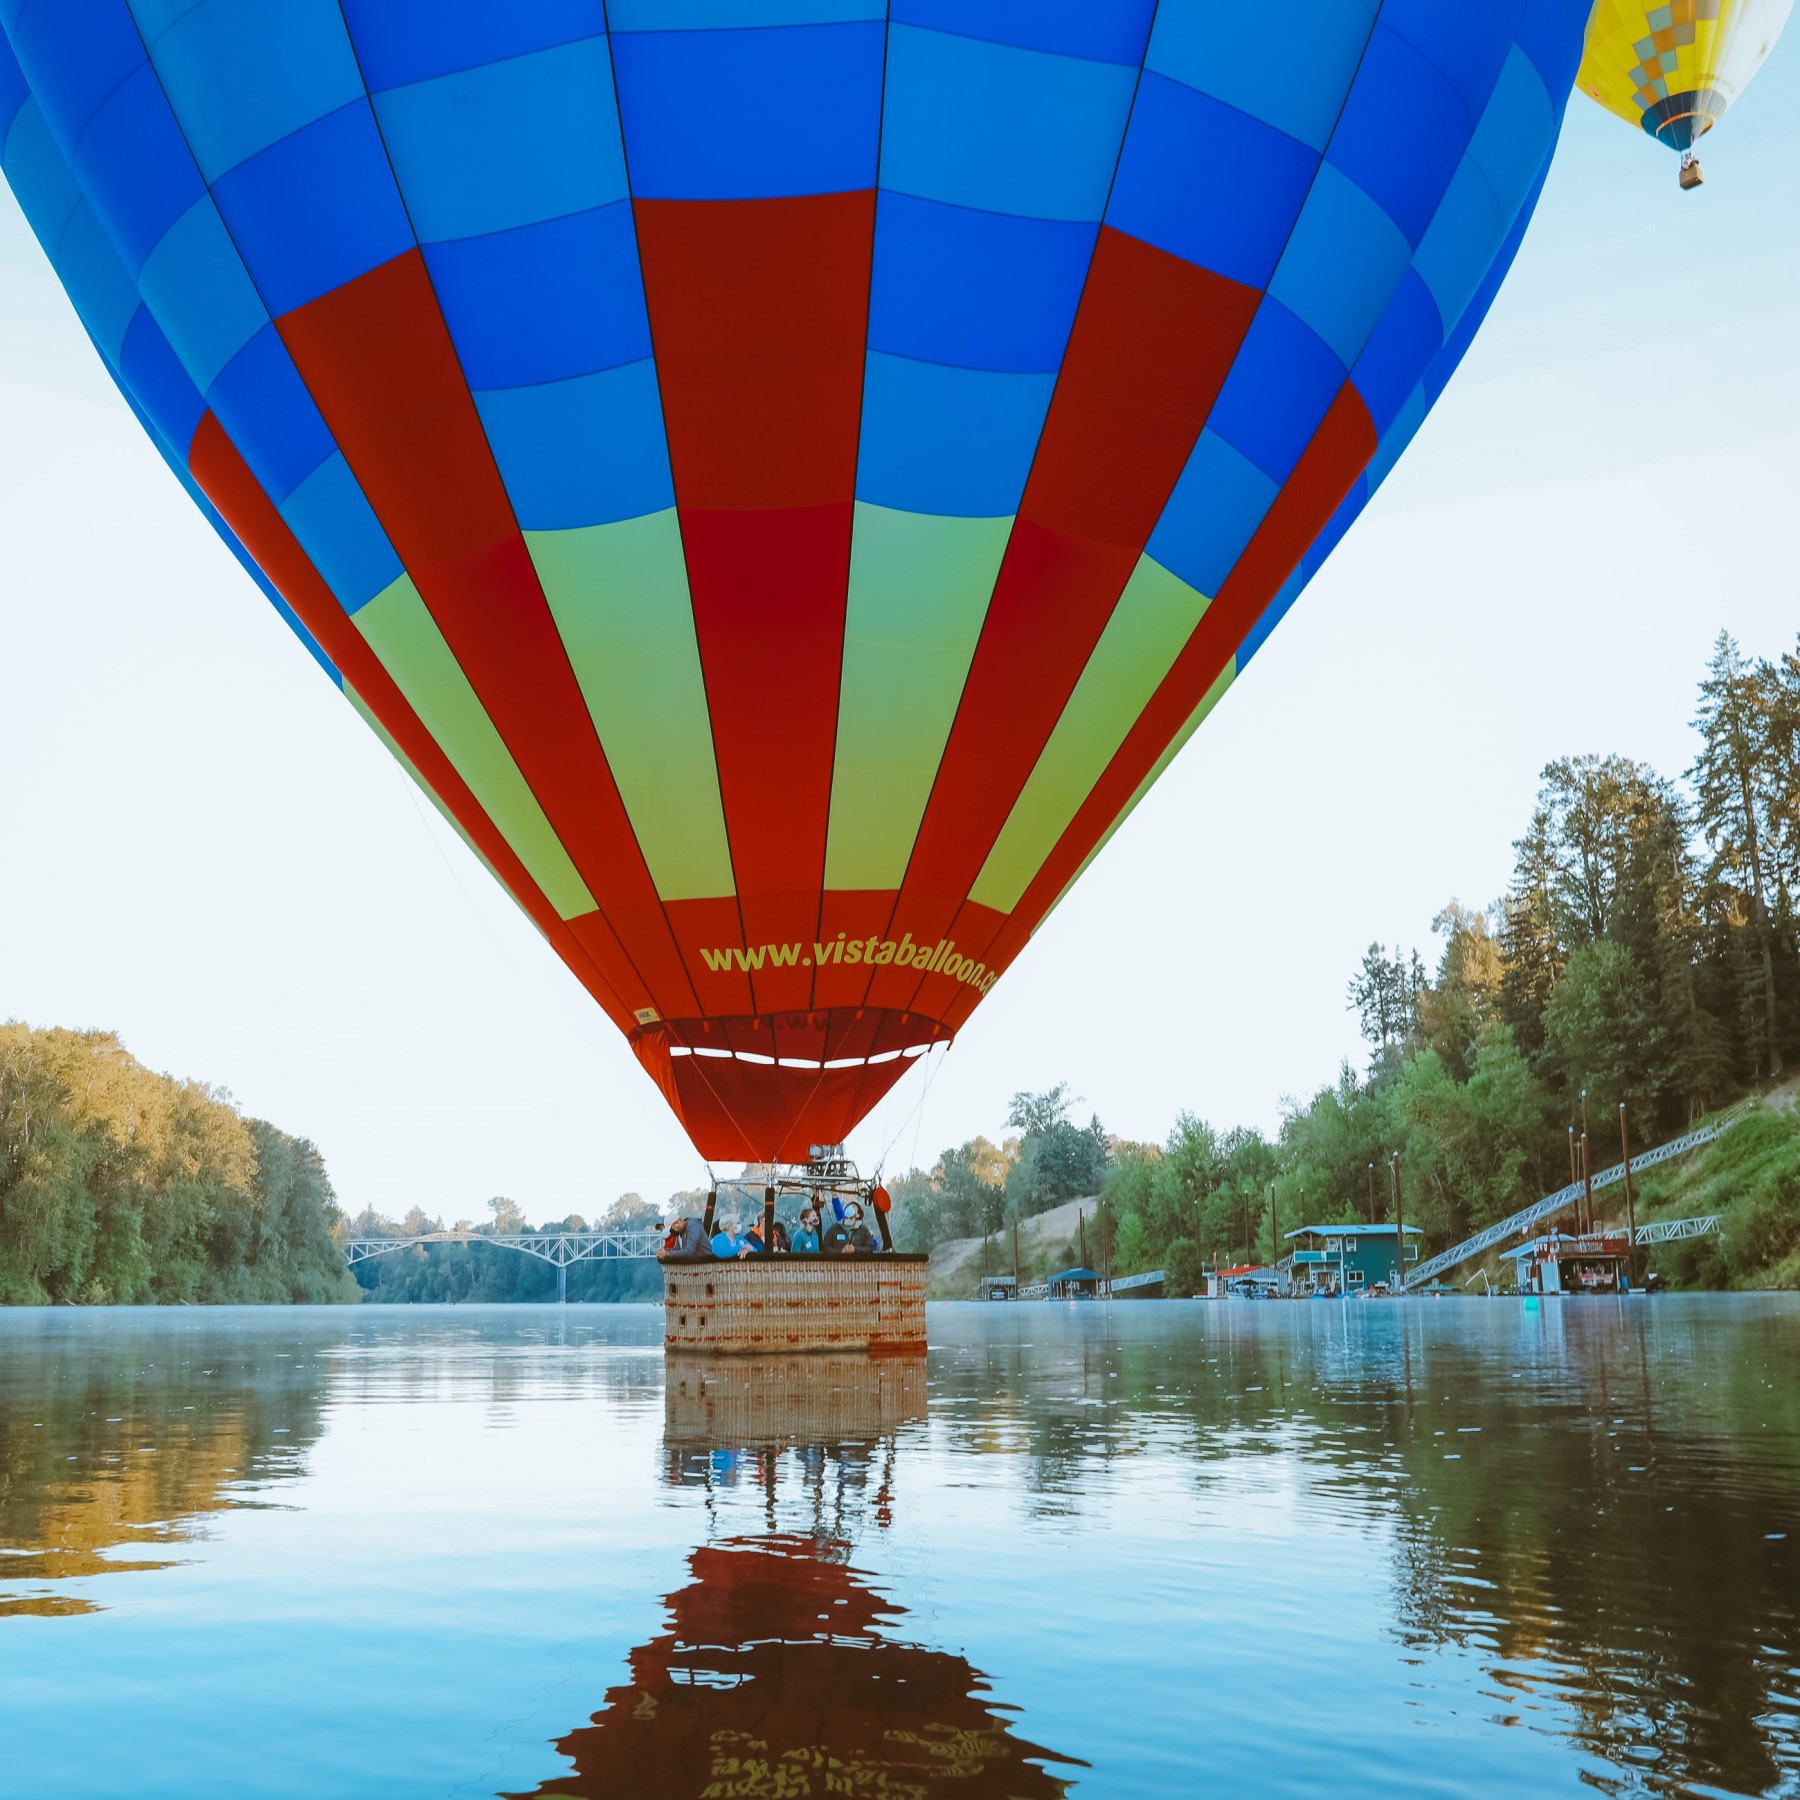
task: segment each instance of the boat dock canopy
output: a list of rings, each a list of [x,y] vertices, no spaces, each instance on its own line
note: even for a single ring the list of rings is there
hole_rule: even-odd
[[[1288,1241],[1308,1235],[1336,1237],[1363,1237],[1392,1235],[1396,1228],[1392,1223],[1362,1224],[1305,1225],[1283,1234]],[[1422,1236],[1421,1227],[1406,1225],[1403,1229],[1407,1236]]]

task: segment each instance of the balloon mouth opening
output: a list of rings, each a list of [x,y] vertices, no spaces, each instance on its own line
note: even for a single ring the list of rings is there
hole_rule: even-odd
[[[1646,109],[1643,115],[1643,125],[1646,132],[1668,147],[1679,152],[1689,152],[1696,141],[1711,129],[1723,110],[1724,102],[1710,91],[1690,91],[1668,96]]]
[[[930,1041],[860,1056],[817,1058],[781,1056],[709,1046],[669,1045],[667,1053],[672,1058],[697,1057],[767,1066],[817,1070],[829,1070],[881,1065],[901,1059],[912,1059],[928,1054],[935,1044],[947,1042],[946,1036]]]
[[[800,1164],[820,1145],[840,1145],[877,1102],[937,1045],[949,1045],[953,1026],[914,1011],[866,1007],[664,1021],[632,1033],[631,1042],[640,1063],[662,1091],[696,1147],[709,1162],[732,1158],[775,1164]]]
[[[953,1027],[922,1011],[865,1006],[808,1011],[653,1020],[630,1035],[640,1054],[714,1064],[740,1064],[811,1072],[855,1069],[917,1059],[953,1039]]]

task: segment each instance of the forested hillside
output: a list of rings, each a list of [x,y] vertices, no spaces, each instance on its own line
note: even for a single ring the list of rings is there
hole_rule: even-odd
[[[1800,1054],[1800,651],[1753,663],[1723,634],[1699,687],[1694,720],[1701,752],[1680,781],[1619,755],[1573,754],[1547,764],[1535,806],[1514,846],[1514,872],[1505,894],[1487,906],[1448,902],[1433,921],[1436,956],[1373,943],[1347,985],[1370,1055],[1306,1099],[1289,1101],[1275,1137],[1182,1113],[1161,1144],[1128,1143],[1072,1121],[1068,1090],[1016,1095],[1002,1144],[978,1137],[897,1183],[903,1241],[918,1246],[991,1230],[1082,1193],[1105,1195],[1093,1241],[1118,1271],[1269,1255],[1272,1225],[1392,1217],[1395,1199],[1439,1248],[1568,1181],[1585,1122],[1594,1169],[1619,1161],[1621,1121],[1640,1150],[1683,1130],[1698,1116],[1777,1079]],[[1800,1182],[1772,1178],[1753,1231],[1729,1254],[1689,1253],[1682,1272],[1715,1282],[1800,1278]]]
[[[261,1120],[244,1117],[219,1091],[146,1070],[111,1033],[46,1029],[0,1023],[0,1303],[323,1302],[356,1298],[333,1234],[341,1219],[317,1149]]]

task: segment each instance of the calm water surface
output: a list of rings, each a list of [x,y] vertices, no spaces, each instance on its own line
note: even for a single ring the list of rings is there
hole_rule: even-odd
[[[868,1796],[1333,1795],[1800,1794],[1800,1296],[1621,1301],[933,1307],[926,1365],[664,1366],[656,1308],[17,1312],[0,1315],[0,1796]]]

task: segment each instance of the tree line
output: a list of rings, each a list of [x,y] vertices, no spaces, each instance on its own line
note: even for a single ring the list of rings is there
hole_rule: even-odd
[[[1303,1224],[1392,1219],[1395,1204],[1441,1248],[1562,1186],[1579,1160],[1583,1128],[1593,1169],[1619,1161],[1621,1118],[1635,1151],[1664,1139],[1765,1082],[1779,1081],[1800,1052],[1800,651],[1755,661],[1722,633],[1700,682],[1694,719],[1700,752],[1680,780],[1619,754],[1564,756],[1546,765],[1504,895],[1485,907],[1450,901],[1430,923],[1438,941],[1434,967],[1414,948],[1371,945],[1346,989],[1369,1053],[1307,1099],[1286,1101],[1277,1133],[1218,1127],[1184,1111],[1162,1144],[1131,1143],[1071,1120],[1068,1089],[1015,1096],[1002,1144],[978,1137],[894,1184],[903,1241],[915,1247],[991,1232],[1083,1192],[1101,1198],[1090,1243],[1120,1273],[1162,1265],[1182,1272],[1276,1254],[1272,1232]],[[1746,1267],[1720,1269],[1721,1277],[1752,1278],[1800,1251],[1800,1148],[1786,1124],[1768,1125],[1796,1172]]]
[[[240,1112],[220,1090],[148,1071],[108,1032],[33,1028],[0,1022],[0,1304],[331,1302],[356,1297],[334,1235],[342,1219],[320,1156],[314,1145]]]

